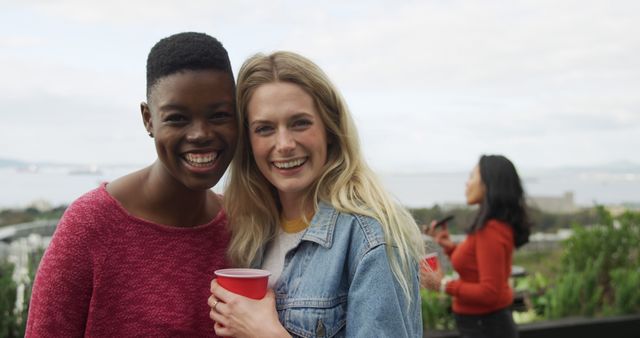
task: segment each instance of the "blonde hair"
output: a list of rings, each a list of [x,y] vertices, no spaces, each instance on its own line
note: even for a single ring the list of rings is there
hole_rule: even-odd
[[[225,207],[230,219],[232,237],[228,254],[234,265],[247,266],[253,261],[264,244],[273,237],[279,224],[281,208],[276,190],[262,175],[253,158],[247,126],[247,107],[255,90],[264,83],[283,82],[296,84],[312,97],[317,110],[325,126],[329,143],[327,151],[327,161],[319,178],[314,182],[301,202],[301,206],[312,204],[317,211],[319,201],[327,202],[340,212],[369,216],[379,221],[382,227],[387,245],[387,256],[394,275],[407,298],[411,302],[411,270],[423,255],[424,249],[419,229],[411,215],[390,197],[365,162],[361,153],[356,129],[346,105],[337,90],[319,67],[311,61],[295,53],[281,51],[268,55],[258,54],[245,61],[238,74],[237,98],[239,141],[225,192]],[[399,249],[395,253],[393,247]]]

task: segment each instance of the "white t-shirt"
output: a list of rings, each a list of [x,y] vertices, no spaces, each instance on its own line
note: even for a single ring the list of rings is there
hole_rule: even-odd
[[[283,270],[285,257],[288,252],[299,244],[304,233],[304,232],[308,226],[301,218],[297,220],[287,221],[283,221],[275,237],[268,246],[265,253],[265,257],[261,268],[271,272],[268,283],[268,288],[273,288],[280,276]]]

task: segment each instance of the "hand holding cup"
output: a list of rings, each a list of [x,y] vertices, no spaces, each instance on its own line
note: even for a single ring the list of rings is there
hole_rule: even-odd
[[[216,334],[221,337],[285,337],[289,335],[280,323],[278,317],[275,304],[275,295],[273,291],[267,289],[267,283],[270,273],[264,270],[250,269],[229,269],[215,271],[217,278],[211,281],[211,295],[207,301],[210,308],[210,317],[215,322],[214,327]]]
[[[267,290],[268,278],[271,274],[269,271],[258,269],[247,269],[238,268],[234,269],[225,269],[217,270],[214,272],[217,277],[218,284],[227,290],[234,293],[239,294],[252,299],[262,299],[265,295]]]

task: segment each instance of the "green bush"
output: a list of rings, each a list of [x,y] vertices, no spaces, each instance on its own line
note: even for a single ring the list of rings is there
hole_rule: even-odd
[[[611,272],[611,280],[615,290],[613,302],[610,312],[615,315],[620,314],[640,313],[640,293],[638,289],[640,285],[640,269],[631,270],[627,269],[617,269]]]
[[[568,271],[558,277],[555,283],[555,287],[549,290],[545,297],[547,306],[546,311],[546,317],[550,319],[555,319],[574,315],[593,316],[598,308],[602,306],[603,287],[598,281],[598,273],[601,268],[603,259],[601,257],[594,262],[588,264],[585,270],[581,271]]]
[[[13,265],[7,262],[0,262],[0,337],[17,337],[17,319],[14,312],[17,296],[17,290],[16,285],[12,278],[14,268]]]
[[[562,260],[562,265],[567,271],[576,270],[580,271],[586,269],[588,264],[594,260],[596,255],[603,255],[603,263],[598,272],[604,284],[609,279],[608,272],[616,268],[628,267],[630,263],[638,264],[637,250],[638,244],[637,223],[633,224],[634,219],[629,217],[630,213],[625,214],[618,220],[618,224],[614,225],[614,220],[606,210],[600,207],[601,221],[600,225],[591,227],[573,226],[574,234],[564,243],[565,251]]]
[[[573,225],[573,235],[563,243],[563,250],[558,264],[554,264],[554,274],[546,276],[538,272],[518,280],[515,289],[528,294],[530,311],[526,313],[528,320],[547,319],[554,319],[572,316],[602,316],[640,313],[640,212],[630,212],[614,217],[602,207],[595,207],[598,218],[597,225],[589,226]],[[421,290],[424,331],[453,329],[454,323],[450,309],[451,301],[450,297],[426,290]]]
[[[573,226],[574,234],[564,242],[564,249],[558,277],[544,295],[545,317],[552,319],[578,315],[583,316],[596,316],[612,314],[628,314],[640,312],[640,291],[638,287],[640,279],[640,257],[639,253],[640,243],[640,213],[627,212],[621,216],[613,217],[602,207],[597,207],[600,220],[599,225],[589,227]]]
[[[454,320],[451,311],[451,297],[442,294],[438,292],[432,291],[425,289],[421,289],[422,307],[422,319],[425,332],[435,330],[451,330],[455,328]]]
[[[27,275],[21,277],[18,284],[13,280],[14,265],[4,260],[0,260],[0,337],[5,338],[24,337],[33,282],[35,277],[36,271],[44,252],[44,248],[40,247],[31,247],[28,252]],[[15,307],[21,298],[22,302],[19,308]],[[19,295],[24,297],[18,298]]]
[[[544,316],[547,306],[547,299],[546,294],[549,284],[549,279],[539,272],[536,272],[518,280],[515,289],[517,291],[526,292],[529,299],[531,309],[535,315],[533,319],[538,319],[535,317]]]

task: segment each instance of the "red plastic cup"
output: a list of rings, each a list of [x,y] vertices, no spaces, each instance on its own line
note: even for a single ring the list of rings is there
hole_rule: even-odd
[[[214,272],[217,277],[218,284],[227,290],[253,299],[262,299],[265,295],[267,290],[268,278],[271,274],[268,270],[241,268],[233,268],[231,269],[225,269],[217,270]]]
[[[439,265],[437,253],[431,253],[426,255],[425,255],[423,259],[433,271],[439,270],[438,269],[438,267]]]

